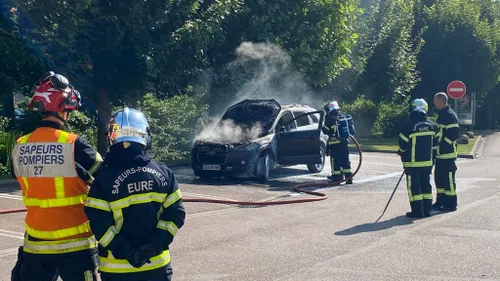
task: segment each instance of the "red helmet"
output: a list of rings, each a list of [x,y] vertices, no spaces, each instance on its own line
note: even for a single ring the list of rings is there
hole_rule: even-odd
[[[42,112],[61,112],[78,110],[81,105],[81,98],[79,92],[74,89],[69,83],[68,79],[60,74],[56,74],[53,72],[47,72],[35,83],[33,96],[29,104],[29,108],[32,110]]]

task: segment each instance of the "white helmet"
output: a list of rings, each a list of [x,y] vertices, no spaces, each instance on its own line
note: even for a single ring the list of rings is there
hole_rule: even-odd
[[[337,112],[340,108],[337,101],[330,101],[325,104],[325,111],[330,112],[336,110]]]

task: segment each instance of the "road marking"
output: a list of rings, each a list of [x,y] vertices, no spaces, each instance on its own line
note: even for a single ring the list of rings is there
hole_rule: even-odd
[[[221,197],[209,195],[203,194],[191,193],[187,192],[183,192],[183,195],[186,195],[196,197],[207,198],[211,199],[228,200],[235,200],[233,199],[232,199]]]
[[[367,155],[363,154],[363,158],[369,158],[384,159],[399,160],[399,156],[389,157],[378,156],[372,155]],[[353,154],[351,155],[349,156],[351,157],[359,157],[359,154]]]
[[[386,163],[372,162],[363,162],[363,164],[370,164],[384,166],[391,166],[398,167],[402,168],[402,164],[390,164]]]
[[[5,257],[15,255],[19,254],[18,253],[18,249],[20,248],[16,247],[15,248],[11,248],[0,250],[0,257]]]
[[[191,193],[187,192],[183,192],[184,196],[185,195],[196,197],[209,198],[214,199],[229,200],[233,200],[227,198],[209,195],[203,194]],[[5,194],[0,194],[0,198],[13,199],[22,201],[22,196],[17,195]]]
[[[13,199],[17,200],[21,200],[22,202],[22,196],[17,195],[5,194],[0,194],[0,198]]]
[[[0,236],[15,238],[19,239],[24,240],[24,233],[12,231],[7,230],[3,229],[0,229]]]
[[[418,221],[418,220],[411,223],[412,226],[396,230],[391,234],[385,236],[367,245],[347,252],[322,261],[303,269],[299,270],[293,274],[293,277],[302,276],[306,276],[312,272],[319,271],[325,268],[331,268],[339,262],[365,255],[365,256],[376,251],[382,247],[386,247],[390,243],[394,244],[405,240],[407,241],[411,239],[416,232],[425,229],[431,230],[436,229],[435,225],[439,227],[447,222],[460,216],[467,211],[488,203],[493,200],[499,198],[498,194],[478,200],[463,206],[456,211],[442,216],[437,216]],[[279,278],[273,278],[276,280],[289,280],[289,276],[284,275]],[[375,224],[368,220],[367,217],[366,224],[368,228]],[[339,235],[338,231],[335,235]],[[474,280],[469,278],[468,278],[468,280]],[[384,223],[385,221],[379,222]]]

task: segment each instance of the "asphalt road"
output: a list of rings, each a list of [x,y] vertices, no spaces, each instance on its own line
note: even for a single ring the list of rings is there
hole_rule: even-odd
[[[479,148],[479,159],[460,159],[457,164],[457,188],[459,195],[459,210],[453,213],[437,214],[430,218],[416,220],[408,219],[403,215],[410,210],[404,180],[380,223],[374,223],[381,213],[402,171],[397,155],[381,153],[364,153],[362,167],[352,185],[318,189],[330,196],[326,201],[255,208],[199,203],[186,203],[188,214],[185,226],[179,231],[171,249],[174,280],[204,281],[265,280],[500,280],[500,220],[496,219],[500,215],[498,190],[500,177],[500,133],[485,137]],[[175,168],[185,198],[206,197],[258,201],[304,198],[309,196],[293,192],[293,184],[312,181],[323,181],[330,171],[327,166],[321,174],[312,175],[302,166],[273,170],[271,182],[265,185],[250,181],[216,180],[205,182],[194,179],[189,168]],[[10,271],[15,262],[17,248],[22,242],[24,214],[0,215],[0,281],[10,280]],[[17,185],[2,185],[0,189],[0,209],[22,207]],[[357,165],[358,156],[352,155],[353,166]]]

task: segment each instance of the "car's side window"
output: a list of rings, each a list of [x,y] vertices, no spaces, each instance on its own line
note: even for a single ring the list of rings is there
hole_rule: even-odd
[[[280,127],[286,124],[286,131],[290,131],[291,130],[296,129],[295,122],[293,122],[287,123],[294,118],[291,112],[290,111],[286,111],[281,117],[277,124],[277,129],[282,128]]]
[[[313,114],[309,115],[311,118],[314,124],[315,123],[319,123],[319,114],[315,113],[317,114]]]
[[[310,121],[308,115],[304,115],[306,116],[298,117],[300,118],[296,119],[297,127],[301,127],[310,125]],[[296,117],[306,113],[307,112],[303,112],[297,111],[293,113]]]

